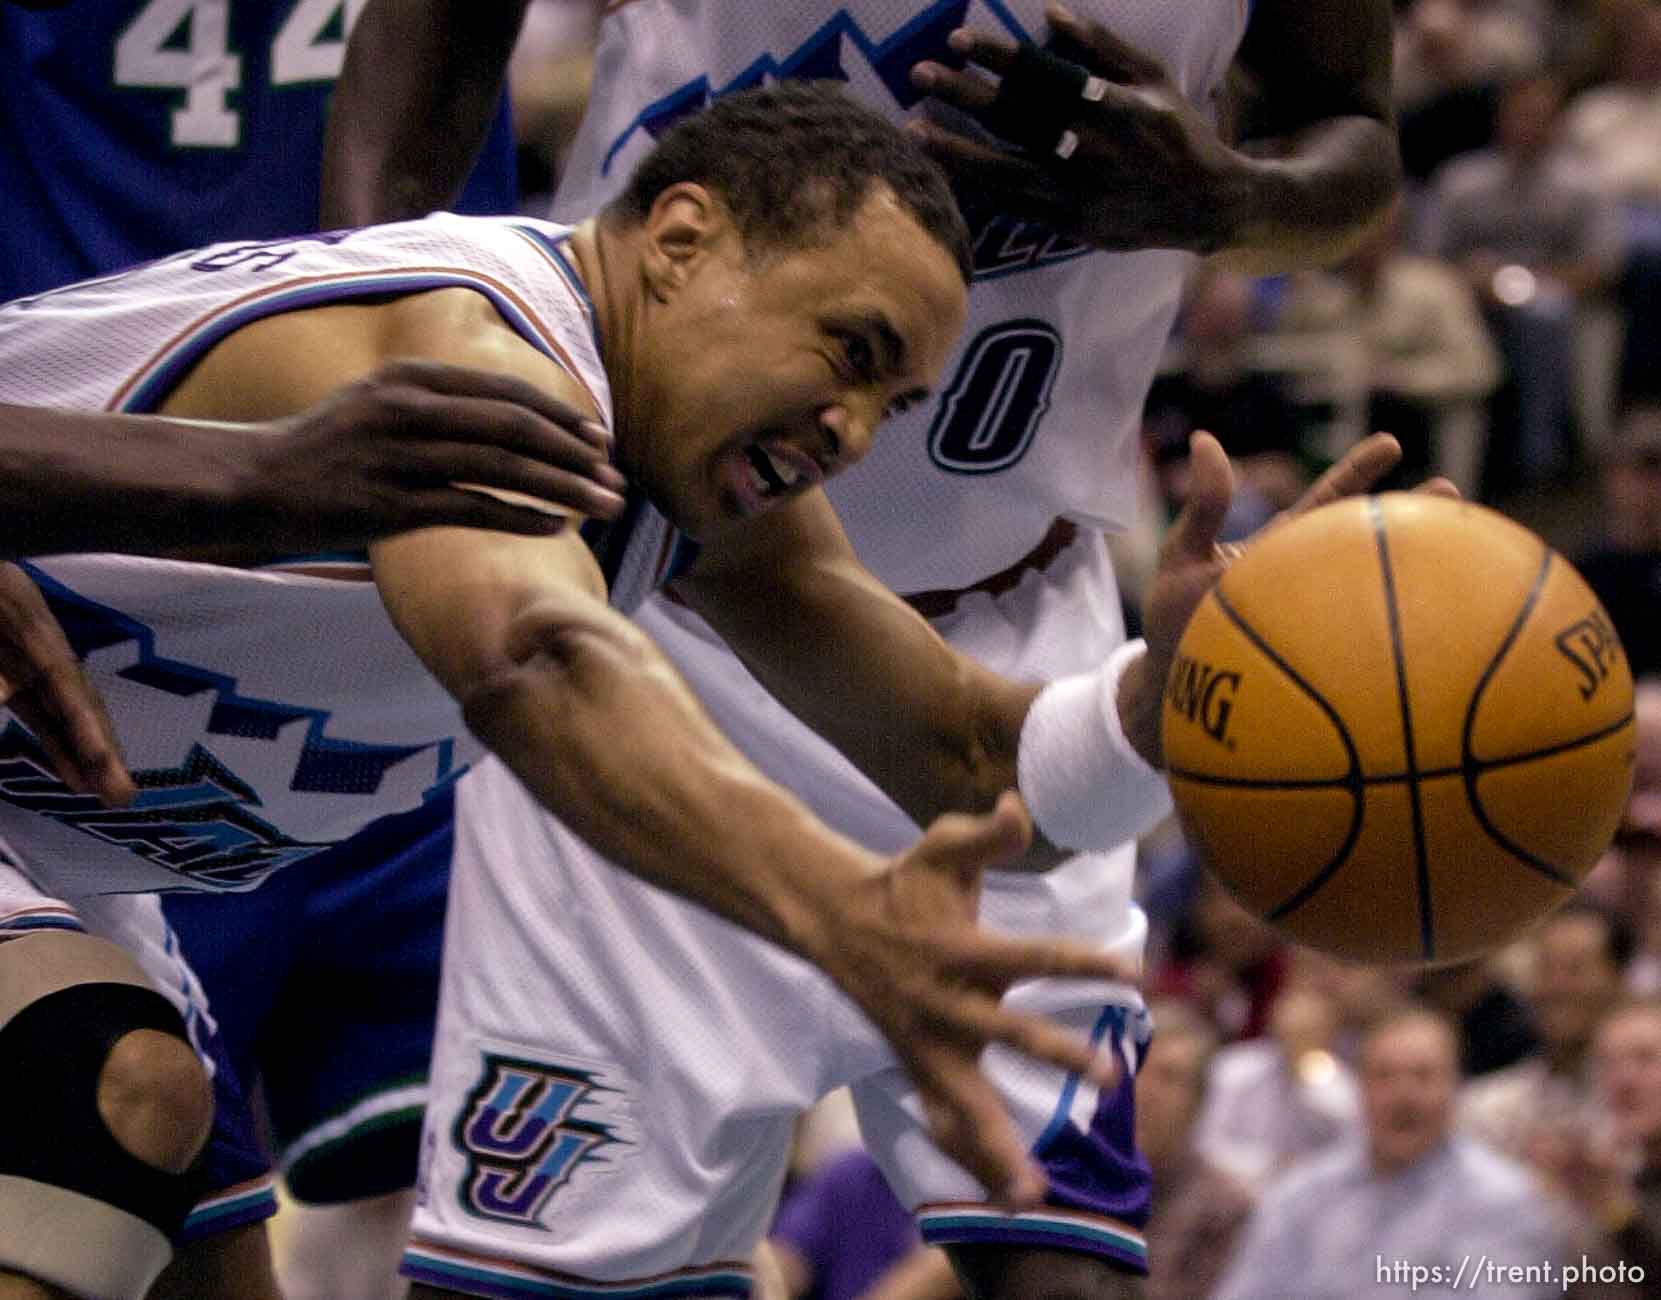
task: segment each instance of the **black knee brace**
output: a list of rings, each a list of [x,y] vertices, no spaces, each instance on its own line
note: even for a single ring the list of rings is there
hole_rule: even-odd
[[[0,1027],[0,1172],[57,1186],[115,1207],[149,1223],[173,1240],[201,1193],[196,1168],[172,1175],[133,1156],[110,1134],[99,1113],[97,1100],[100,1072],[114,1044],[131,1031],[151,1028],[189,1043],[182,1017],[163,995],[138,985],[112,982],[73,985],[35,1000]]]

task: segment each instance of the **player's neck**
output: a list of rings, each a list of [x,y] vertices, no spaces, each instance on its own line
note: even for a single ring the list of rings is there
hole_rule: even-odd
[[[612,399],[612,429],[617,442],[617,461],[626,469],[634,460],[631,412],[634,408],[634,338],[638,315],[626,293],[633,280],[628,273],[628,250],[625,243],[593,217],[577,225],[570,238],[571,259],[594,307],[596,330]]]

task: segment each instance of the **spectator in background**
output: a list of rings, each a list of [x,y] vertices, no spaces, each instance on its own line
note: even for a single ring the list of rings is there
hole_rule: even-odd
[[[1182,999],[1196,1006],[1215,1025],[1223,1042],[1254,1038],[1267,1030],[1271,1006],[1286,980],[1287,948],[1271,928],[1235,901],[1214,877],[1201,872],[1188,914],[1179,921],[1171,938],[1165,961],[1148,985],[1153,995]]]
[[[1629,408],[1622,416],[1615,436],[1603,451],[1601,481],[1603,504],[1597,538],[1577,555],[1575,563],[1604,604],[1621,638],[1634,677],[1661,675],[1661,403]]]
[[[1359,1300],[1403,1295],[1408,1278],[1390,1274],[1394,1263],[1446,1269],[1445,1279],[1453,1279],[1462,1259],[1518,1263],[1571,1258],[1571,1236],[1520,1166],[1451,1133],[1457,1083],[1457,1034],[1444,1016],[1413,1006],[1379,1020],[1363,1043],[1360,1075],[1365,1121],[1361,1138],[1299,1164],[1266,1191],[1214,1300]],[[1555,1284],[1514,1285],[1485,1277],[1482,1295],[1515,1299],[1559,1294]]]
[[[1634,958],[1627,969],[1626,988],[1635,995],[1654,996],[1661,995],[1661,871],[1652,868],[1648,874],[1649,887],[1642,906],[1636,914],[1634,923],[1635,943]],[[1661,858],[1661,833],[1652,836],[1648,852],[1653,862]]]
[[[1566,86],[1573,92],[1604,80],[1612,74],[1620,41],[1638,9],[1652,0],[1510,0],[1533,15],[1545,64],[1562,70]]]
[[[1541,1053],[1467,1085],[1460,1099],[1459,1122],[1462,1133],[1516,1159],[1524,1156],[1542,1118],[1573,1119],[1585,1116],[1593,1104],[1588,1060],[1594,1028],[1621,995],[1624,966],[1631,953],[1631,935],[1617,917],[1597,905],[1575,901],[1548,917],[1534,932],[1530,1001],[1544,1044]]]
[[[1243,1183],[1207,1161],[1193,1146],[1194,1125],[1205,1091],[1208,1068],[1217,1044],[1215,1031],[1196,1010],[1178,1001],[1151,1007],[1157,1030],[1137,1076],[1136,1144],[1151,1167],[1154,1180],[1153,1213],[1145,1229],[1150,1269],[1143,1300],[1206,1300],[1226,1265],[1238,1234],[1252,1208],[1252,1196]]]
[[[1227,539],[1242,538],[1299,497],[1309,478],[1298,461],[1304,450],[1303,421],[1283,376],[1259,368],[1254,360],[1256,281],[1242,273],[1203,265],[1192,279],[1173,340],[1175,364],[1155,379],[1144,406],[1144,435],[1162,475],[1168,506],[1179,506],[1186,497],[1187,439],[1198,429],[1214,433],[1234,463],[1239,481],[1223,535]]]
[[[1567,1198],[1597,1233],[1598,1263],[1622,1265],[1635,1285],[1620,1289],[1602,1288],[1594,1293],[1602,1300],[1614,1300],[1614,1296],[1652,1296],[1661,1273],[1661,999],[1643,998],[1619,1004],[1600,1022],[1594,1042],[1593,1059],[1600,1110],[1590,1124],[1555,1129],[1551,1141],[1538,1144],[1533,1154],[1538,1171],[1557,1192]],[[1633,1270],[1642,1270],[1642,1278],[1632,1278]]]
[[[1397,1005],[1408,995],[1410,979],[1404,971],[1391,967],[1343,960],[1312,948],[1294,946],[1290,953],[1289,983],[1314,990],[1330,1001],[1337,1014],[1338,1022],[1330,1050],[1352,1070],[1359,1061],[1360,1045],[1381,1011]]]
[[[1620,396],[1627,401],[1661,401],[1661,5],[1652,0],[1628,0],[1628,18],[1616,47],[1612,79],[1576,95],[1565,109],[1564,138],[1587,163],[1598,182],[1619,199],[1624,212],[1627,247],[1619,288],[1626,328],[1620,370]]]
[[[1573,456],[1574,340],[1582,300],[1605,287],[1620,264],[1623,244],[1618,208],[1583,167],[1558,148],[1562,83],[1554,73],[1520,75],[1506,85],[1500,96],[1495,147],[1455,158],[1436,172],[1427,197],[1423,235],[1425,249],[1459,267],[1476,293],[1509,371],[1491,427],[1484,481],[1488,495],[1551,483],[1571,466]]]
[[[1635,696],[1636,756],[1633,787],[1610,848],[1588,879],[1585,885],[1598,890],[1611,906],[1618,908],[1634,936],[1634,952],[1626,967],[1624,983],[1629,992],[1661,995],[1661,675],[1639,678]]]
[[[1404,170],[1409,180],[1423,184],[1441,164],[1457,154],[1486,148],[1493,139],[1498,87],[1504,79],[1542,65],[1542,34],[1531,15],[1514,5],[1486,0],[1408,0],[1398,6],[1395,36],[1393,97],[1397,108]]]
[[[1289,985],[1274,1002],[1268,1035],[1222,1048],[1211,1063],[1206,1098],[1195,1127],[1194,1147],[1203,1158],[1257,1189],[1297,1161],[1354,1134],[1360,1117],[1359,1097],[1351,1071],[1337,1055],[1340,1009],[1330,996],[1308,982]]]
[[[1541,1038],[1528,1004],[1501,974],[1491,958],[1483,957],[1462,963],[1425,969],[1416,976],[1416,993],[1423,1001],[1452,1018],[1459,1034],[1461,1075],[1469,1081],[1516,1064],[1540,1052]]]
[[[1399,202],[1369,239],[1336,269],[1300,271],[1293,276],[1277,322],[1277,333],[1321,339],[1325,348],[1350,354],[1328,364],[1355,391],[1339,404],[1354,410],[1359,426],[1345,431],[1350,442],[1375,429],[1390,430],[1403,445],[1403,460],[1387,485],[1407,486],[1435,473],[1449,477],[1467,496],[1474,496],[1487,434],[1486,401],[1501,381],[1501,363],[1469,284],[1445,263],[1409,252],[1404,246],[1405,206]]]

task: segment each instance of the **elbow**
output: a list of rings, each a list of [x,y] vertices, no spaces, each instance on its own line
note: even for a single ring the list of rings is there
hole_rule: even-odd
[[[648,672],[656,660],[648,636],[603,606],[592,613],[562,605],[526,608],[509,626],[498,650],[475,661],[455,691],[467,726],[484,744],[499,752],[533,724],[544,729],[555,719],[576,714],[584,703],[604,702],[624,683]]]
[[[510,733],[511,720],[522,712],[527,698],[533,691],[533,668],[527,664],[505,660],[486,668],[481,668],[473,678],[455,692],[467,729],[493,752],[502,749],[501,741]]]

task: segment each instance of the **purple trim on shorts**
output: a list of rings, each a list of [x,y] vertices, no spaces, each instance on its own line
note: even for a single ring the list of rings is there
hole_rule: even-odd
[[[1141,1232],[1151,1209],[1152,1174],[1134,1144],[1134,1069],[1139,1068],[1149,1035],[1147,1015],[1141,1007],[1105,1006],[1092,1029],[1091,1043],[1113,1052],[1123,1067],[1115,1088],[1096,1097],[1088,1129],[1081,1130],[1072,1118],[1081,1088],[1090,1087],[1074,1074],[1065,1083],[1052,1116],[1032,1148],[1051,1183],[1044,1208],[1012,1216],[980,1202],[921,1205],[916,1213],[920,1234],[929,1245],[980,1244],[1044,1249],[1089,1255],[1138,1276],[1148,1273],[1146,1244]]]
[[[209,1141],[198,1161],[199,1186],[207,1189],[183,1224],[178,1243],[187,1243],[270,1218],[279,1208],[274,1190],[275,1176],[257,1132],[254,1117],[219,1033],[197,1018],[199,1009],[193,1002],[190,1009],[198,1050],[213,1062],[212,1085],[215,1107]]]
[[[648,1278],[611,1282],[586,1279],[504,1260],[494,1260],[424,1241],[411,1241],[402,1258],[399,1273],[415,1281],[499,1300],[693,1300],[749,1300],[753,1284],[747,1265],[720,1264]]]
[[[201,1202],[190,1213],[176,1238],[175,1245],[182,1246],[244,1226],[270,1219],[278,1210],[274,1176],[268,1174],[247,1184],[224,1190]]]
[[[1070,1119],[1080,1081],[1076,1075],[1069,1079],[1054,1116],[1033,1148],[1051,1183],[1046,1205],[1075,1210],[1139,1228],[1147,1222],[1151,1207],[1152,1177],[1148,1164],[1135,1147],[1133,1064],[1139,1066],[1147,1038],[1146,1012],[1136,1009],[1108,1005],[1095,1026],[1091,1041],[1099,1043],[1104,1037],[1122,1068],[1116,1087],[1099,1095],[1087,1130],[1081,1130]]]
[[[1147,1272],[1146,1242],[1141,1233],[1131,1226],[1114,1219],[1078,1211],[1038,1210],[1010,1216],[981,1203],[923,1206],[918,1209],[918,1226],[924,1241],[931,1246],[970,1244],[1025,1247],[1073,1252],[1099,1258],[1138,1276]]]

